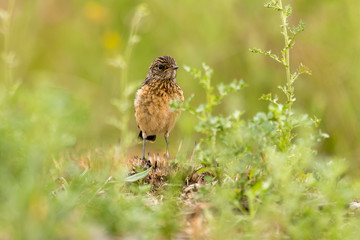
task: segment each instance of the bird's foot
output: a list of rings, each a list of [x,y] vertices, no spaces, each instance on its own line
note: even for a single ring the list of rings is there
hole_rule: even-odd
[[[147,158],[143,157],[142,160],[146,165],[147,163],[147,165],[149,168],[153,166],[152,165],[150,161],[148,160],[145,159]]]

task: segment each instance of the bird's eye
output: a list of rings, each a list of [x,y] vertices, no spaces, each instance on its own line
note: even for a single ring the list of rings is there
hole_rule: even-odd
[[[163,65],[159,65],[158,67],[160,70],[164,69],[164,66]]]

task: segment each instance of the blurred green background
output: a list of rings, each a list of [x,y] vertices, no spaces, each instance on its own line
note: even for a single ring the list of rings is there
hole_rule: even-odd
[[[199,68],[203,61],[214,68],[214,82],[229,82],[235,78],[242,78],[249,86],[240,93],[227,98],[223,109],[217,109],[225,114],[235,109],[245,110],[244,118],[251,118],[256,112],[266,110],[267,103],[258,100],[263,93],[273,92],[282,95],[277,87],[285,81],[285,73],[280,65],[262,56],[251,54],[247,49],[257,47],[279,53],[284,43],[279,29],[280,21],[277,14],[262,7],[265,1],[241,0],[210,1],[206,0],[195,1],[127,0],[88,1],[84,0],[35,0],[12,1],[2,0],[0,6],[5,11],[13,2],[13,13],[7,26],[2,25],[3,33],[0,42],[3,59],[1,66],[2,86],[7,91],[22,82],[13,96],[2,101],[2,116],[12,116],[2,120],[3,127],[10,120],[14,131],[19,130],[19,135],[11,135],[25,142],[36,141],[50,145],[45,151],[77,145],[96,146],[116,143],[120,135],[119,131],[107,122],[113,117],[119,118],[121,114],[111,103],[112,99],[122,98],[121,81],[126,81],[132,86],[139,87],[146,75],[149,65],[157,56],[170,55],[175,58],[179,66],[187,65]],[[321,152],[348,158],[356,167],[360,167],[360,90],[359,80],[360,76],[360,33],[358,28],[360,5],[358,0],[326,0],[320,1],[300,0],[288,2],[293,6],[292,24],[297,24],[301,18],[306,24],[306,30],[297,37],[295,46],[291,53],[294,68],[301,62],[312,70],[313,76],[303,76],[296,84],[297,101],[294,107],[300,111],[322,119],[320,128],[331,136],[321,144]],[[121,70],[109,64],[109,59],[122,59],[126,51],[134,14],[140,4],[145,15],[137,30],[136,44],[127,63],[127,79],[122,79]],[[194,118],[184,113],[170,138],[174,151],[182,138],[187,139],[187,145],[194,146]],[[195,93],[194,104],[203,101],[202,88],[181,68],[176,79],[187,97]],[[129,132],[134,141],[138,133],[131,106],[130,111]],[[150,148],[164,151],[166,143],[159,141]],[[129,98],[131,103],[135,95],[134,90]],[[2,10],[2,24],[5,17]]]

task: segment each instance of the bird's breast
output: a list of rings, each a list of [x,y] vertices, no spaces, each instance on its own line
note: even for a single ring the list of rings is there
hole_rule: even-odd
[[[169,132],[173,128],[176,121],[180,113],[180,110],[172,111],[169,105],[170,100],[180,99],[182,101],[184,100],[183,93],[180,87],[176,83],[160,82],[154,82],[144,85],[138,90],[135,101],[135,117],[138,125],[140,129],[148,135],[155,134],[165,134]]]

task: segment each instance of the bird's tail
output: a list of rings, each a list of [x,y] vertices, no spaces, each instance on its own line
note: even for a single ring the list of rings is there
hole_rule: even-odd
[[[147,141],[154,142],[156,139],[156,135],[151,135],[153,136],[147,136],[146,139]],[[141,130],[138,136],[139,139],[143,140],[142,133],[142,132]]]

